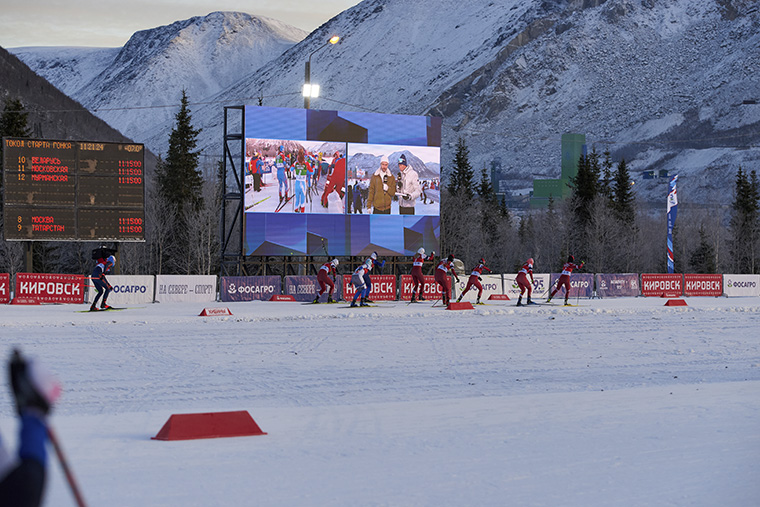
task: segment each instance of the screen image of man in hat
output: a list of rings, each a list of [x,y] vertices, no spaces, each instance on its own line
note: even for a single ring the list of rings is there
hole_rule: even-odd
[[[399,214],[414,215],[416,202],[418,198],[422,195],[422,190],[420,185],[418,173],[410,167],[407,161],[406,155],[402,153],[399,157],[398,162],[399,173],[397,194],[399,205]]]

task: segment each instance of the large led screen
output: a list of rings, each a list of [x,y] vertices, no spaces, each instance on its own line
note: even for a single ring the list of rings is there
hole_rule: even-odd
[[[383,255],[413,255],[421,246],[430,251],[438,248],[440,232],[440,159],[441,119],[433,117],[247,106],[245,110],[244,138],[245,196],[245,255],[364,255],[376,251]]]

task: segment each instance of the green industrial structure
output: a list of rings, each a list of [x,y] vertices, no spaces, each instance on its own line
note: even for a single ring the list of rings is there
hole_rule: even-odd
[[[579,160],[581,156],[586,156],[587,152],[585,134],[574,134],[568,133],[561,136],[561,177],[557,179],[535,179],[533,183],[533,192],[530,201],[531,208],[543,208],[548,206],[550,200],[559,201],[571,195],[571,181],[577,174]]]

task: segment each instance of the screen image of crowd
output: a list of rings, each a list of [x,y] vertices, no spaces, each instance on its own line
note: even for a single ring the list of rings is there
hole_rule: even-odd
[[[392,254],[407,255],[420,247],[437,244],[439,240],[440,206],[440,118],[416,116],[274,108],[248,106],[245,115],[244,171],[245,249],[247,255],[304,255],[323,254],[326,242],[331,245],[330,255],[358,255],[377,250]]]

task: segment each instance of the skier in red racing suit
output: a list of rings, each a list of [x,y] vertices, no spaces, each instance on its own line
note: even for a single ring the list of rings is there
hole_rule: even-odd
[[[580,265],[574,264],[574,257],[570,254],[567,261],[563,266],[562,274],[558,280],[556,288],[551,293],[546,302],[550,302],[554,295],[564,286],[566,290],[565,295],[565,305],[568,304],[569,293],[571,288],[570,277],[574,269],[582,269],[584,265],[582,261]]]

